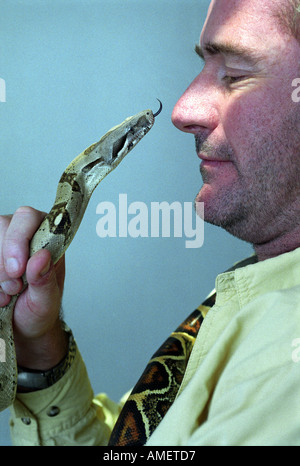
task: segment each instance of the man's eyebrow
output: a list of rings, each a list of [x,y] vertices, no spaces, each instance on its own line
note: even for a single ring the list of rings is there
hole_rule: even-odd
[[[211,56],[218,55],[237,57],[242,59],[252,65],[257,64],[263,57],[260,56],[254,51],[245,47],[237,45],[226,44],[207,42],[203,48],[197,43],[195,47],[195,51],[200,58],[205,61],[205,53]]]

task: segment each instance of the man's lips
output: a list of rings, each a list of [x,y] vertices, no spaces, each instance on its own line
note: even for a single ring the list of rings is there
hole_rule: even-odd
[[[212,163],[216,162],[219,163],[230,162],[230,160],[228,158],[226,159],[218,157],[209,156],[199,153],[201,154],[197,154],[200,159],[204,162]]]
[[[222,167],[227,163],[231,161],[227,159],[226,160],[224,159],[213,157],[209,157],[202,154],[198,154],[198,157],[202,160],[201,165],[202,168],[215,168]]]

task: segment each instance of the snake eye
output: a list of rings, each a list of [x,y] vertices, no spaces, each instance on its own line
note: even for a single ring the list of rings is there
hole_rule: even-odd
[[[124,146],[127,138],[127,135],[125,135],[123,136],[113,144],[112,154],[112,158],[115,159]]]

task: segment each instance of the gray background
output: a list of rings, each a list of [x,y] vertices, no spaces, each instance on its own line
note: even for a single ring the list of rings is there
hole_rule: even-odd
[[[182,134],[172,126],[170,119],[173,105],[202,67],[194,51],[207,10],[209,0],[22,0],[1,1],[0,30],[0,77],[6,81],[6,102],[0,103],[0,143],[2,174],[0,192],[0,213],[12,213],[19,205],[30,205],[45,211],[49,210],[54,200],[57,182],[63,170],[76,155],[98,139],[109,129],[129,116],[147,108],[158,109],[157,97],[163,101],[164,109],[150,133],[128,157],[95,191],[80,229],[67,254],[67,275],[63,303],[66,320],[73,330],[86,363],[95,392],[105,391],[116,400],[135,383],[151,355],[168,335],[205,297],[214,286],[215,276],[236,261],[251,253],[250,247],[217,228],[206,225],[203,248],[185,249],[185,238],[99,238],[96,233],[97,216],[96,209],[99,202],[110,201],[117,206],[119,193],[127,193],[128,203],[139,201],[150,205],[151,201],[192,202],[202,183],[192,135]],[[9,412],[0,413],[0,445],[10,445],[8,424]]]

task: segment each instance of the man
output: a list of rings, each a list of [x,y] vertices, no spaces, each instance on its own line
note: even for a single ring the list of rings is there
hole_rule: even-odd
[[[204,184],[195,200],[205,203],[205,220],[223,228],[240,238],[253,244],[258,262],[220,275],[216,280],[217,301],[205,318],[197,339],[177,398],[149,440],[148,445],[299,445],[300,414],[298,407],[300,371],[296,349],[300,336],[300,116],[298,105],[292,99],[292,82],[299,75],[300,47],[297,34],[299,21],[296,8],[298,3],[290,0],[213,0],[196,50],[206,65],[177,103],[172,114],[172,121],[180,130],[194,134]],[[8,304],[11,295],[21,290],[20,276],[26,270],[29,286],[17,302],[14,319],[18,364],[27,368],[48,370],[58,364],[68,353],[68,335],[64,330],[59,318],[64,272],[63,260],[53,268],[47,250],[40,251],[27,262],[28,242],[41,222],[42,214],[30,208],[21,208],[11,217],[1,217],[0,240],[2,253],[0,305]],[[78,351],[71,366],[55,384],[44,390],[19,395],[12,410],[12,435],[17,444],[51,445],[68,444],[89,444],[106,445],[119,408],[102,395],[92,404],[92,392]]]

